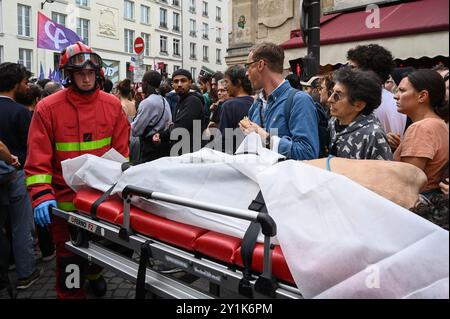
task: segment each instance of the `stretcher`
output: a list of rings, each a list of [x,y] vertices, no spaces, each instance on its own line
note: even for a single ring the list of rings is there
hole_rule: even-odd
[[[258,209],[246,210],[231,208],[151,191],[128,185],[122,192],[122,199],[116,195],[112,196],[91,188],[82,188],[77,192],[74,202],[77,211],[69,212],[55,208],[52,213],[67,220],[77,230],[71,234],[71,241],[66,243],[66,247],[71,251],[99,265],[136,284],[136,298],[142,298],[150,294],[165,298],[187,298],[204,299],[220,297],[223,289],[239,298],[303,298],[296,286],[280,247],[271,243],[271,239],[276,235],[276,224],[267,213],[261,212],[262,202],[255,202]],[[135,196],[203,210],[218,214],[219,219],[221,214],[251,221],[250,227],[261,227],[261,231],[264,236],[264,243],[258,243],[247,238],[242,239],[171,220],[149,213],[131,205],[131,198]],[[187,273],[205,280],[209,283],[209,291],[202,291],[169,275],[158,272],[147,266],[149,257],[180,269]],[[91,234],[132,250],[140,257],[138,261],[102,246],[101,241],[91,241]],[[253,253],[241,253],[244,249]]]

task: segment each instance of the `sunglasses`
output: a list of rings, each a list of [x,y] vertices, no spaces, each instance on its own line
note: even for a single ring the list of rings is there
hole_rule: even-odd
[[[339,93],[335,91],[332,91],[330,96],[328,97],[331,99],[335,102],[337,102],[343,99],[344,98],[346,97],[341,95],[343,93]]]

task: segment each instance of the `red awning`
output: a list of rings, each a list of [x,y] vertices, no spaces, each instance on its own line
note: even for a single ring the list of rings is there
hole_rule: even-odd
[[[448,0],[418,0],[420,1],[409,2],[387,6],[380,7],[380,28],[374,28],[370,29],[366,27],[366,19],[372,13],[363,11],[331,14],[321,18],[321,29],[320,31],[321,45],[367,40],[374,39],[388,38],[442,31],[448,31],[449,27],[449,4]],[[306,47],[301,37],[294,37],[280,45],[285,49],[292,49]]]

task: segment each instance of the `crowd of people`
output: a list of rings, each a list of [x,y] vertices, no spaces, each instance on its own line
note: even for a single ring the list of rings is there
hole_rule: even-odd
[[[113,148],[135,165],[167,156],[176,156],[208,147],[233,155],[245,136],[253,132],[259,135],[263,146],[293,160],[340,157],[358,160],[401,161],[418,167],[427,175],[428,182],[421,192],[420,208],[415,211],[435,222],[430,216],[436,213],[434,198],[448,198],[448,161],[449,157],[448,96],[449,70],[443,64],[431,69],[395,68],[392,54],[384,47],[374,44],[357,46],[347,52],[348,64],[330,73],[314,75],[303,81],[295,74],[284,75],[284,49],[272,43],[261,43],[252,49],[243,65],[230,66],[225,72],[205,73],[195,80],[185,68],[175,71],[170,79],[163,79],[158,71],[147,71],[138,85],[127,78],[115,84],[103,77],[101,57],[79,41],[62,52],[60,67],[65,73],[65,85],[47,80],[29,82],[31,75],[22,65],[6,62],[0,65],[0,260],[0,288],[13,289],[8,277],[8,269],[14,262],[18,278],[16,289],[26,289],[38,279],[42,272],[35,262],[36,241],[46,261],[56,255],[56,288],[58,298],[85,298],[85,291],[80,287],[67,287],[66,265],[79,264],[83,279],[88,279],[93,290],[101,296],[106,288],[100,269],[65,249],[64,244],[70,237],[70,228],[64,220],[51,214],[51,206],[70,211],[76,210],[73,204],[74,193],[63,181],[61,161],[87,153],[100,156]],[[448,201],[446,215],[439,225],[448,229]]]

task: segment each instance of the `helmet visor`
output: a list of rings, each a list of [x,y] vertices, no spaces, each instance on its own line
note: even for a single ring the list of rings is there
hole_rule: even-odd
[[[80,53],[73,56],[69,58],[68,65],[69,67],[78,68],[82,68],[89,64],[93,67],[99,70],[102,66],[102,61],[100,57],[100,56],[95,53],[89,53],[91,52],[87,53]]]

